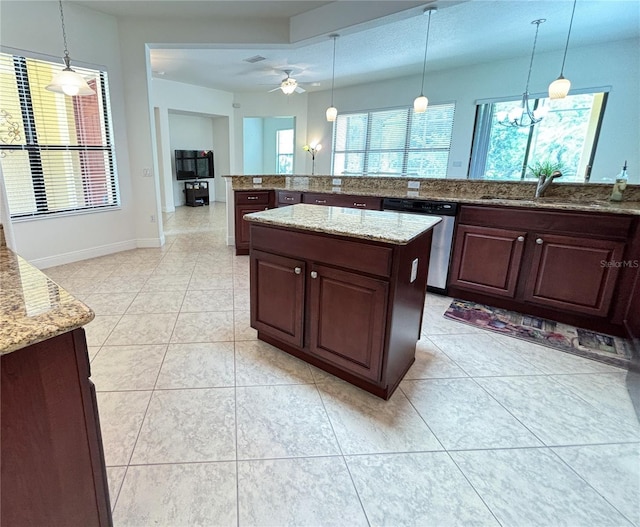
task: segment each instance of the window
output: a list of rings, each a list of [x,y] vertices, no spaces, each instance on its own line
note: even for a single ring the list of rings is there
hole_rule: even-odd
[[[11,217],[16,218],[39,216],[75,211],[99,210],[119,205],[114,150],[112,139],[107,77],[106,72],[74,67],[77,72],[90,79],[88,83],[97,92],[94,96],[71,97],[44,90],[54,75],[63,68],[59,64],[0,52],[0,156]]]
[[[276,172],[278,174],[293,174],[293,162],[294,140],[294,129],[283,129],[276,132],[277,163]]]
[[[541,98],[531,102],[537,105],[547,105],[549,112],[544,119],[534,126],[525,128],[514,128],[501,125],[497,120],[496,115],[501,112],[507,112],[514,107],[514,101],[480,103],[477,108],[475,133],[473,143],[470,178],[475,179],[510,180],[522,180],[528,178],[527,166],[537,162],[550,161],[564,165],[562,182],[583,182],[593,161],[599,129],[605,106],[607,93],[603,91],[594,93],[571,94],[564,99],[549,101]]]
[[[441,178],[446,176],[455,107],[454,103],[430,105],[425,113],[415,114],[412,109],[407,107],[358,113],[339,114],[334,127],[333,148],[333,173],[337,175],[403,176],[427,178]]]

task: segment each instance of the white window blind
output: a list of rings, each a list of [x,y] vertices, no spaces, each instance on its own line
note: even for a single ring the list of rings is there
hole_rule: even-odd
[[[353,113],[339,114],[334,127],[333,150],[333,173],[342,175],[401,176],[432,178],[440,178],[446,176],[455,109],[455,103],[430,105],[425,113],[416,114],[408,107]]]
[[[64,65],[0,52],[0,156],[11,217],[18,218],[101,209],[119,205],[114,149],[111,134],[111,121],[106,72],[76,67],[73,69],[88,79],[88,84],[96,91],[96,95],[72,97],[44,90],[54,76]]]

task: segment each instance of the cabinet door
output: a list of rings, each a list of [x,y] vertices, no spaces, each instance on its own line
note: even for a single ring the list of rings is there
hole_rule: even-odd
[[[452,262],[450,285],[457,287],[503,297],[513,298],[516,292],[516,288],[526,236],[526,232],[520,231],[464,225],[459,225],[457,231]]]
[[[553,307],[558,309],[599,316],[606,316],[610,307],[619,270],[619,266],[624,252],[624,243],[612,241],[546,234],[540,234],[535,237],[535,248],[531,270],[526,283],[524,297],[526,301]]]
[[[251,254],[250,268],[251,298],[251,326],[256,329],[280,340],[298,347],[303,347],[303,331],[305,268],[305,262],[300,260],[280,256],[265,252],[254,250]]]
[[[243,254],[248,254],[250,238],[250,223],[244,220],[243,218],[245,214],[267,210],[268,206],[236,205],[235,212],[235,225],[236,247],[237,250],[244,250]]]
[[[350,372],[375,381],[380,379],[381,366],[384,347],[388,290],[387,282],[352,273],[318,265],[314,265],[311,270],[308,306],[310,339],[309,346],[310,352]]]

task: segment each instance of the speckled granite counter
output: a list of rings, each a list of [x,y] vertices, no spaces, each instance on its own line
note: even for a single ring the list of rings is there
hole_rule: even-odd
[[[640,215],[640,185],[629,185],[624,195],[626,200],[619,202],[612,202],[608,199],[612,189],[612,184],[584,184],[560,183],[551,185],[543,198],[534,199],[536,184],[532,182],[508,182],[448,179],[419,179],[419,189],[407,189],[407,183],[412,178],[396,177],[362,177],[352,176],[339,178],[342,185],[333,185],[334,176],[279,176],[275,175],[255,176],[238,176],[230,175],[233,190],[251,190],[264,189],[318,192],[369,196],[420,199],[439,201],[454,201],[459,203],[564,210]],[[254,183],[254,178],[259,178],[262,183]]]
[[[94,312],[55,283],[35,267],[6,247],[0,245],[0,355],[12,352],[33,344],[67,332],[84,325],[94,319]]]
[[[248,214],[244,216],[247,221],[297,229],[404,245],[431,228],[442,220],[437,217],[391,212],[376,211],[301,204]]]

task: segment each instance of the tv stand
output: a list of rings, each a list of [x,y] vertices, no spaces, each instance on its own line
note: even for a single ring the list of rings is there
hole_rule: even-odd
[[[209,206],[209,200],[208,181],[185,181],[185,187],[184,191],[186,199],[186,205],[194,207],[205,205]]]

